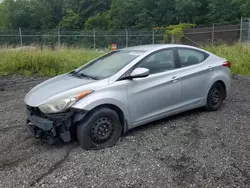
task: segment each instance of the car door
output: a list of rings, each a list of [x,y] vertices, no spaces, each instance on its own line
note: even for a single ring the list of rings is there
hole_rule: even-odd
[[[182,89],[182,105],[184,108],[189,107],[201,104],[204,100],[205,95],[206,97],[207,88],[210,82],[211,73],[214,71],[207,65],[206,60],[207,59],[209,55],[206,53],[195,49],[189,48],[177,48],[177,49],[179,60],[180,69],[181,71],[179,75],[181,77]]]
[[[149,77],[143,78],[139,78],[131,80],[128,85],[128,97],[130,114],[132,125],[133,127],[155,120],[164,115],[168,112],[176,108],[180,102],[181,98],[181,83],[179,82],[177,73],[176,69],[175,54],[173,49],[166,49],[164,50],[158,51],[148,56],[141,61],[136,67],[141,67],[149,69],[150,73]]]

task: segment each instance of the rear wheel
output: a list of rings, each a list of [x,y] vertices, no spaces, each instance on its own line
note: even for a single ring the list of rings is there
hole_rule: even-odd
[[[225,97],[226,93],[225,89],[221,83],[217,82],[211,87],[211,88],[208,94],[207,101],[206,109],[210,111],[214,111],[218,110],[221,106]]]
[[[102,108],[97,110],[90,113],[83,122],[79,123],[77,127],[77,137],[80,144],[83,148],[88,150],[91,149],[102,149],[108,147],[114,146],[118,141],[122,131],[122,126],[119,119],[118,114],[114,111],[108,108]]]

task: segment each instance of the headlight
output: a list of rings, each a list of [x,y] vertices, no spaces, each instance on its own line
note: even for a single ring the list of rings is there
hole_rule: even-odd
[[[91,89],[90,91],[86,91],[82,93],[78,94],[80,95],[71,96],[67,98],[59,99],[43,105],[39,106],[39,109],[45,114],[49,114],[63,112],[65,111],[71,106],[79,100],[85,97],[93,92]]]

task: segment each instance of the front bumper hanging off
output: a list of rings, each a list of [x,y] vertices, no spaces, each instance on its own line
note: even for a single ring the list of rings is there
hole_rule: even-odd
[[[27,120],[26,124],[32,135],[39,139],[46,141],[47,141],[52,144],[53,143],[61,139],[65,142],[70,142],[72,139],[72,134],[74,134],[75,127],[74,125],[78,122],[83,119],[86,113],[86,111],[72,109],[67,112],[58,114],[54,114],[46,115],[41,112],[39,108],[27,106],[26,109],[27,116]]]

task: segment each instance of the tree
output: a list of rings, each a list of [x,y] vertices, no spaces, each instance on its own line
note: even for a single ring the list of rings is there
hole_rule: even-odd
[[[79,29],[80,27],[80,16],[71,9],[67,10],[66,16],[65,14],[64,16],[59,24],[59,27],[63,29]]]
[[[250,0],[161,0],[78,0],[4,0],[0,5],[0,28],[18,29],[20,27],[27,29],[47,30],[59,27],[67,29],[100,29],[111,30],[128,28],[129,29],[150,29],[159,26],[165,26],[182,23],[194,23],[197,25],[205,25],[213,23],[233,23],[238,22],[241,17],[250,17]]]
[[[249,18],[250,16],[250,1],[248,0],[233,0],[233,3],[238,7],[240,7],[240,12],[241,16],[245,18]]]
[[[110,21],[109,23],[110,16],[109,12],[104,12],[106,13],[100,13],[96,15],[91,17],[85,22],[84,27],[87,30],[91,30],[96,29],[107,30],[109,29]]]
[[[137,0],[125,0],[127,1],[121,0],[113,0],[112,3],[110,13],[112,25],[110,26],[114,29],[137,28],[136,27],[136,23],[137,19],[136,16],[140,10],[140,8]]]
[[[207,16],[209,21],[215,23],[231,23],[240,19],[240,8],[238,4],[231,0],[223,0],[225,1],[217,0],[209,0],[208,9],[209,11]]]
[[[22,0],[15,1],[13,0],[7,0],[6,3],[10,24],[13,29],[16,29],[20,27],[24,28],[28,28],[35,29],[40,26],[36,12],[33,5],[30,1]]]
[[[110,0],[100,0],[96,1],[90,0],[81,0],[80,3],[79,7],[78,12],[80,16],[80,21],[83,27],[84,24],[90,17],[95,16],[100,13],[102,13],[110,9],[110,4],[111,4]]]
[[[6,1],[5,1],[1,3],[0,6],[0,29],[5,29],[10,27],[9,22],[9,15],[8,13]]]
[[[207,10],[206,9],[205,7],[201,7],[204,5],[204,1],[203,4],[201,1],[197,0],[176,0],[175,6],[176,14],[178,22],[182,23],[186,22],[187,23],[194,23],[201,22],[202,12],[198,11],[201,9],[202,9],[203,13]],[[202,21],[204,21],[203,19]]]
[[[155,0],[154,3],[155,4],[149,5],[153,7],[152,8],[148,7],[147,9],[151,12],[151,16],[154,20],[154,26],[166,26],[172,24],[174,24],[178,23],[177,18],[176,20],[175,9],[175,0]]]
[[[250,1],[246,1],[243,5],[242,3],[240,7],[241,13],[241,15],[244,17],[249,18],[250,16]]]

